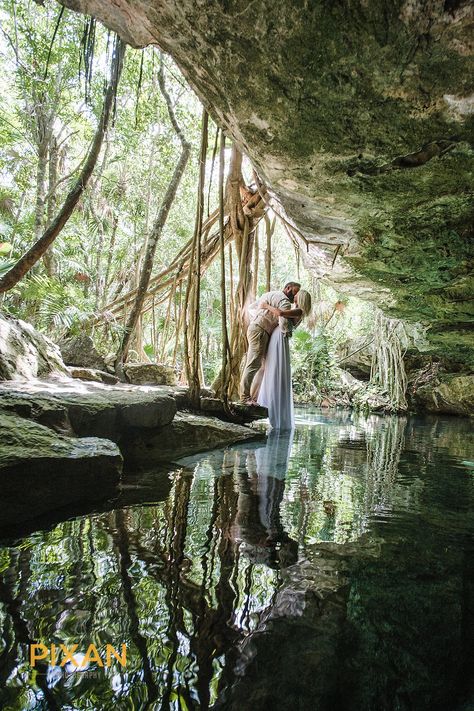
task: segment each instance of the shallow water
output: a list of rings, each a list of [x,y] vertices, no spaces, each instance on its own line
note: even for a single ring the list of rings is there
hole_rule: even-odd
[[[0,709],[34,709],[315,709],[319,711],[472,710],[474,619],[474,519],[474,437],[470,421],[452,418],[394,418],[300,410],[294,435],[270,436],[267,442],[245,444],[182,460],[172,471],[129,477],[126,490],[137,503],[65,521],[0,547]],[[45,659],[32,668],[27,654],[30,643],[75,645],[83,655],[92,643],[102,658],[106,645],[127,647],[126,665],[101,666],[96,659],[83,671]]]

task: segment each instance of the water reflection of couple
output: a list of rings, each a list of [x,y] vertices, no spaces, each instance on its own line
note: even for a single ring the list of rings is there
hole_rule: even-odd
[[[284,568],[296,562],[298,554],[298,544],[285,530],[282,522],[280,509],[284,494],[288,465],[293,439],[293,431],[281,432],[271,430],[264,444],[258,442],[241,444],[224,450],[214,450],[205,455],[197,455],[180,459],[180,464],[190,467],[203,463],[212,468],[216,476],[234,475],[234,484],[233,489],[237,496],[236,505],[226,509],[226,516],[233,512],[228,528],[232,540],[246,557],[255,563],[263,563],[272,568]]]
[[[298,550],[298,543],[288,535],[282,524],[280,508],[283,499],[288,463],[293,437],[293,432],[280,433],[273,430],[269,435],[265,446],[247,447],[244,451],[246,455],[246,470],[238,474],[238,487],[239,491],[236,516],[232,529],[232,535],[235,541],[240,543],[242,553],[254,563],[263,563],[272,568],[284,568],[292,564],[297,560]]]
[[[256,302],[249,307],[251,321],[247,331],[248,347],[245,366],[241,382],[241,399],[249,404],[257,404],[268,408],[270,423],[275,430],[288,430],[293,428],[294,421],[289,342],[292,332],[311,310],[311,296],[307,291],[301,290],[298,282],[288,282],[282,291],[267,292]]]

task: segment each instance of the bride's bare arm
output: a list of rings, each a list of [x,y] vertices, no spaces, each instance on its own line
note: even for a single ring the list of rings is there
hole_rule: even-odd
[[[291,309],[280,309],[276,307],[272,306],[266,302],[263,302],[260,306],[274,314],[275,316],[287,318],[298,318],[302,316],[302,309],[296,307]]]

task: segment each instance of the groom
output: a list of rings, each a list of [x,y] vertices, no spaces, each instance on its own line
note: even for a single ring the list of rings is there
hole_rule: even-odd
[[[266,302],[272,306],[285,310],[290,309],[296,295],[302,286],[296,282],[288,282],[282,291],[273,291],[265,293],[249,309],[257,310],[250,323],[247,331],[248,347],[245,365],[240,385],[241,400],[245,403],[253,404],[250,394],[252,383],[256,374],[260,368],[267,349],[271,334],[278,325],[278,318],[265,309],[260,308],[259,304]]]

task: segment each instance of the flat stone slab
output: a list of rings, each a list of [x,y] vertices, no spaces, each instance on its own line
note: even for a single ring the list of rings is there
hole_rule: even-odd
[[[239,402],[230,402],[229,406],[232,413],[242,423],[250,422],[266,418],[268,417],[268,410],[260,406],[253,406]],[[200,402],[202,411],[206,413],[211,413],[220,418],[229,419],[224,409],[222,401],[216,398],[201,398]]]
[[[226,422],[214,417],[178,412],[172,423],[167,426],[160,431],[150,432],[143,430],[137,430],[129,434],[127,441],[123,441],[122,449],[127,465],[142,466],[149,467],[161,462],[174,462],[187,455],[206,451],[243,441],[261,438],[266,435],[251,428],[237,424]]]
[[[123,465],[123,459],[117,445],[107,440],[96,438],[79,438],[64,436],[43,425],[11,413],[0,412],[0,528],[42,515],[46,512],[68,505],[99,500],[117,494]]]
[[[98,369],[82,367],[70,366],[68,369],[70,376],[75,379],[83,380],[93,382],[97,382],[112,385],[119,383],[119,379],[115,376],[107,372]]]
[[[171,422],[177,410],[176,402],[169,388],[163,389],[159,387],[133,386],[125,384],[107,385],[94,382],[85,382],[69,378],[53,378],[45,380],[40,379],[27,382],[7,381],[0,383],[0,410],[12,412],[35,420],[43,424],[80,436],[95,436],[109,439],[118,443],[131,427],[148,429],[161,428]]]

